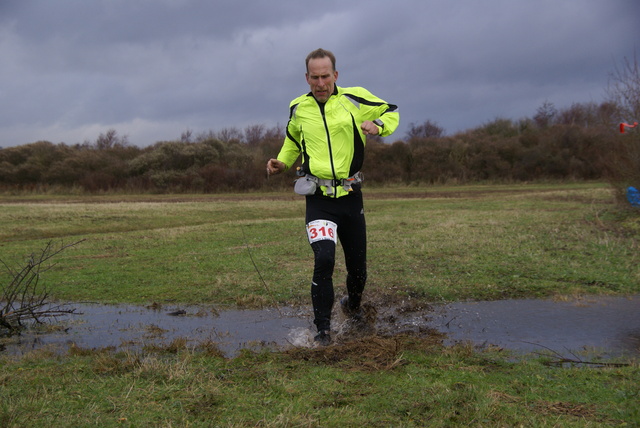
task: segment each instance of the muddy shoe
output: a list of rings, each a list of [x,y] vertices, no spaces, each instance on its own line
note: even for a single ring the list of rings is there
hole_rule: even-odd
[[[340,305],[343,313],[348,319],[350,319],[355,322],[359,322],[363,321],[363,312],[361,307],[357,308],[358,309],[353,309],[349,307],[349,303],[348,296],[344,296],[340,301]]]
[[[329,330],[321,330],[314,338],[314,342],[319,344],[321,346],[326,346],[330,345],[331,341],[331,338]]]

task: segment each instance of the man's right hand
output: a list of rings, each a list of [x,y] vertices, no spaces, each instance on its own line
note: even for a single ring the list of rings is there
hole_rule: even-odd
[[[278,174],[285,171],[286,169],[286,165],[282,162],[276,159],[271,158],[267,163],[267,171],[268,175],[273,175]]]

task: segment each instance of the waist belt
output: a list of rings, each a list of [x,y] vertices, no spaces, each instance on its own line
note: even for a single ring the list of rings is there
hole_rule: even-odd
[[[319,186],[325,186],[327,195],[334,195],[334,188],[341,186],[345,191],[350,192],[353,190],[351,185],[358,184],[363,182],[363,174],[359,171],[350,177],[343,179],[336,180],[330,179],[322,179],[306,173],[305,177],[309,180],[315,182]]]

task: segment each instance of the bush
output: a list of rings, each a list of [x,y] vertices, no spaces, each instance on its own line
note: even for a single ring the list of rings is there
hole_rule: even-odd
[[[413,125],[406,139],[387,144],[379,138],[368,138],[363,171],[368,182],[376,184],[416,184],[526,181],[552,179],[595,180],[607,177],[621,186],[639,185],[638,144],[636,131],[623,136],[613,134],[617,127],[605,121],[610,120],[615,105],[609,101],[602,104],[574,104],[567,109],[558,111],[551,105],[542,106],[535,119],[514,120],[498,118],[477,128],[444,137],[444,130],[428,120],[421,126]],[[131,146],[113,131],[103,134],[93,143],[71,146],[42,142],[0,150],[0,187],[6,189],[36,189],[45,186],[58,186],[70,189],[81,187],[86,192],[121,190],[132,192],[213,192],[242,191],[289,186],[295,175],[291,172],[272,180],[265,180],[266,160],[277,155],[284,137],[281,129],[266,130],[263,126],[252,126],[243,133],[233,128],[218,133],[210,132],[193,139],[190,133],[183,134],[180,141],[163,141],[143,149]]]

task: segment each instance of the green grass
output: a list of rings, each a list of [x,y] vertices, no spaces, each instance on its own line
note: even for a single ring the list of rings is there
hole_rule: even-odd
[[[211,342],[189,349],[179,342],[162,349],[128,352],[71,348],[63,356],[43,349],[20,356],[0,356],[0,426],[164,426],[480,426],[640,426],[640,371],[636,360],[623,367],[560,367],[548,364],[552,356],[515,356],[497,350],[480,352],[466,346],[444,347],[436,339],[397,336],[316,349],[297,349],[279,352],[244,352],[232,359],[222,357]],[[194,195],[168,196],[109,195],[97,197],[0,196],[0,259],[13,268],[22,266],[29,255],[42,249],[50,241],[62,244],[85,240],[59,254],[41,278],[53,297],[60,300],[140,303],[169,302],[258,305],[310,304],[308,295],[312,261],[303,226],[304,202],[289,193],[264,194],[211,196]],[[638,242],[640,223],[637,211],[619,209],[607,187],[597,183],[578,184],[536,184],[517,186],[406,187],[365,190],[369,243],[370,279],[366,297],[390,302],[410,296],[422,302],[519,297],[556,297],[586,294],[636,294],[640,292]],[[343,287],[344,264],[337,262],[336,287]],[[249,250],[268,286],[268,292],[251,262]],[[0,273],[1,284],[10,277],[5,270]]]
[[[0,199],[0,259],[16,267],[51,240],[56,244],[86,240],[57,257],[55,266],[42,276],[55,299],[140,303],[169,302],[233,304],[249,294],[256,302],[306,303],[313,258],[303,229],[304,201],[288,194],[249,195],[200,197],[123,196],[119,201],[112,197],[66,200],[62,199],[30,201]],[[370,265],[368,292],[391,298],[407,295],[430,301],[552,296],[570,294],[627,294],[640,292],[640,272],[637,247],[637,215],[617,211],[610,191],[599,184],[583,185],[541,185],[488,187],[372,189],[366,196]],[[340,258],[336,270],[336,286],[344,282],[345,268]],[[251,254],[270,291],[266,290],[250,258]]]
[[[183,349],[173,353],[138,355],[124,353],[78,352],[63,356],[32,355],[13,361],[5,358],[0,369],[0,425],[5,426],[189,426],[476,426],[612,426],[638,423],[640,416],[638,407],[640,370],[636,367],[594,369],[549,367],[540,360],[506,361],[504,355],[477,353],[466,347],[445,348],[405,338],[380,340],[365,347],[348,345],[331,353],[312,350],[276,353],[244,353],[231,361],[202,352]]]

